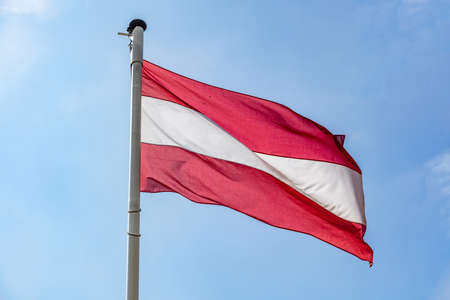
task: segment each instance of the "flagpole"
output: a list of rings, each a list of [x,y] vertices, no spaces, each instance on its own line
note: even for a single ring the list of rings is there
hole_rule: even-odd
[[[131,80],[131,86],[130,147],[130,160],[128,212],[127,270],[126,297],[127,300],[138,300],[139,296],[139,254],[140,232],[140,149],[141,123],[141,82],[142,70],[143,48],[143,33],[146,28],[146,22],[136,19],[131,21],[127,30],[129,34],[130,41],[130,58]]]

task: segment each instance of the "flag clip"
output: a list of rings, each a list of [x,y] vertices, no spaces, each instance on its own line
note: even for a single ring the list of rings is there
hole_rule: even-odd
[[[134,63],[138,63],[142,65],[143,61],[141,60],[133,60],[130,64],[130,68]]]

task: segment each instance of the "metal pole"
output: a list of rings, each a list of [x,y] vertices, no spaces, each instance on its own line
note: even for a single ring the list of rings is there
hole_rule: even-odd
[[[127,30],[131,41],[130,46],[131,87],[130,146],[130,164],[128,212],[128,233],[127,266],[126,300],[138,300],[139,294],[139,255],[140,221],[140,148],[141,126],[141,82],[142,70],[143,48],[143,33],[146,28],[145,22],[141,20],[136,19],[131,21]]]

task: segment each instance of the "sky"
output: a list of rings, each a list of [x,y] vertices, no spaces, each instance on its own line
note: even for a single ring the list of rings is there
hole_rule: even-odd
[[[125,289],[130,86],[128,38],[117,36],[117,31],[125,31],[130,20],[142,17],[148,24],[144,42],[144,58],[178,73],[210,84],[276,101],[323,125],[336,134],[346,134],[346,148],[362,168],[366,202],[367,230],[365,239],[374,249],[374,267],[347,253],[309,236],[272,227],[227,208],[196,204],[173,193],[142,194],[140,299],[404,299],[449,300],[450,296],[450,0],[326,1],[102,1],[0,0],[0,234],[0,299],[125,299]]]

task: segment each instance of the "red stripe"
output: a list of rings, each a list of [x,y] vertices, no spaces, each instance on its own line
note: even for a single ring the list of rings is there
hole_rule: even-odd
[[[141,143],[141,192],[154,192],[171,191],[176,192],[195,202],[207,204],[216,204],[225,206],[241,212],[271,225],[278,227],[308,234],[329,243],[371,263],[373,258],[372,249],[364,241],[365,225],[350,222],[338,217],[272,176],[262,171],[243,165],[194,153],[178,147],[154,145]]]
[[[343,165],[362,173],[354,160],[328,130],[320,125],[296,113],[283,105],[259,98],[227,90],[196,81],[164,69],[144,60],[142,76],[142,95],[174,102],[195,110],[205,115],[253,151],[266,154],[296,158],[324,161]]]

